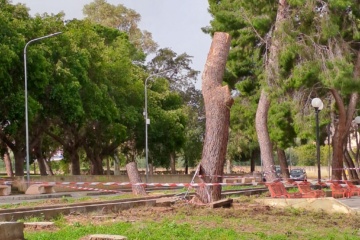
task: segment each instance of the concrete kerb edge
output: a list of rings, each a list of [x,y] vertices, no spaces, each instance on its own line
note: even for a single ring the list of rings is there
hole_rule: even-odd
[[[116,212],[122,210],[128,209],[133,207],[148,206],[155,206],[157,200],[153,199],[147,199],[149,200],[131,201],[126,202],[110,203],[106,203],[100,204],[94,203],[93,205],[75,206],[69,206],[50,209],[32,210],[24,211],[20,208],[18,212],[12,212],[0,214],[0,221],[16,221],[20,219],[24,219],[30,217],[42,217],[46,220],[53,219],[51,218],[55,217],[60,214],[73,214],[77,213],[79,214],[93,212]]]
[[[264,205],[282,208],[290,207],[291,208],[301,209],[313,211],[323,211],[329,213],[334,213],[355,214],[359,212],[357,210],[353,209],[341,202],[334,198],[330,197],[323,198],[270,198],[256,199],[255,201]]]

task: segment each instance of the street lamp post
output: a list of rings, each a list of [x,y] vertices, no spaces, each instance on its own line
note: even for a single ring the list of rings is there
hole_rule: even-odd
[[[145,102],[144,114],[145,122],[145,156],[146,168],[145,172],[146,176],[146,183],[148,183],[149,170],[148,155],[148,125],[150,125],[150,120],[148,117],[147,90],[147,82],[153,77],[158,76],[162,74],[170,71],[174,69],[170,69],[157,73],[151,74],[146,78],[144,86]]]
[[[27,81],[27,59],[26,54],[28,45],[36,41],[55,36],[60,34],[63,32],[57,32],[52,34],[51,34],[41,37],[33,39],[27,42],[24,48],[24,61],[25,87],[25,116],[26,136],[26,159],[27,179],[27,186],[29,187],[30,180],[29,159],[29,138],[28,119],[28,100]]]
[[[319,113],[323,108],[323,103],[321,99],[319,98],[314,98],[311,103],[312,107],[314,107],[315,111],[316,119],[316,150],[317,154],[316,155],[317,159],[318,177],[318,183],[321,189],[321,178],[320,159],[320,151],[319,132],[319,116],[318,118]]]

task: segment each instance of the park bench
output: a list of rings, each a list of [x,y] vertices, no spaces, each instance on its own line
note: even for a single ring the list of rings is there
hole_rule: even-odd
[[[299,190],[299,192],[303,194],[303,197],[308,198],[312,198],[325,197],[326,194],[325,191],[321,190],[317,190],[311,189],[311,185],[310,182],[303,181],[305,182],[296,183]]]
[[[11,186],[7,185],[0,185],[0,196],[4,196],[12,194],[11,193]]]
[[[352,183],[351,181],[345,180],[344,180],[347,185],[347,188],[349,192],[349,197],[350,197],[355,195],[360,196],[360,188],[359,188]]]
[[[299,193],[288,193],[283,183],[281,182],[273,182],[269,183],[265,183],[269,190],[272,198],[279,198],[283,197],[288,198],[301,198],[303,194]]]
[[[349,198],[350,196],[350,191],[346,188],[342,187],[339,183],[335,182],[332,182],[330,185],[330,187],[332,191],[332,197],[335,198],[336,196],[340,196]]]
[[[31,195],[36,194],[44,194],[55,193],[54,185],[50,184],[31,184],[27,190],[26,190],[25,194]]]

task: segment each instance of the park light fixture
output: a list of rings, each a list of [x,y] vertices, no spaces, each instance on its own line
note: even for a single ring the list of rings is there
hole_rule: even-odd
[[[27,180],[27,186],[28,188],[30,183],[29,156],[29,141],[28,112],[28,100],[27,81],[27,57],[26,52],[27,54],[27,49],[28,45],[36,41],[51,37],[56,36],[62,33],[63,32],[58,32],[51,34],[41,37],[33,39],[27,42],[24,48],[24,68],[25,80],[24,78],[25,84],[25,116],[26,136],[26,160]]]
[[[312,108],[313,106],[315,110],[316,120],[316,155],[317,159],[318,177],[318,183],[321,189],[321,178],[320,159],[320,152],[319,127],[319,113],[323,108],[324,105],[323,104],[322,100],[319,98],[313,98],[311,102]]]
[[[358,126],[360,123],[360,116],[356,116],[358,117],[355,117],[354,121]]]

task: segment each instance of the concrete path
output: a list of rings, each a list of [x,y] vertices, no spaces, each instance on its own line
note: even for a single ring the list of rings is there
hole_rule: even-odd
[[[340,198],[336,199],[336,200],[349,207],[352,211],[360,213],[360,197],[358,196],[353,196],[350,198]]]

